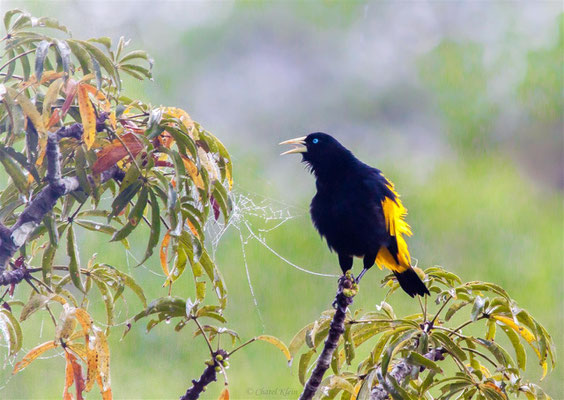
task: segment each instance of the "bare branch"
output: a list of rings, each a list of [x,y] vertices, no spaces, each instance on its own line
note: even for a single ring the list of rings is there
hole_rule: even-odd
[[[198,399],[200,395],[205,389],[208,384],[217,380],[217,372],[221,371],[222,366],[221,363],[223,360],[227,360],[228,356],[227,352],[221,349],[217,350],[218,351],[212,353],[212,361],[207,363],[208,365],[198,380],[192,380],[192,387],[188,389],[184,395],[179,400],[194,400]],[[220,355],[222,360],[217,360]]]
[[[339,280],[339,285],[337,294],[334,303],[336,310],[331,323],[328,335],[321,354],[313,371],[304,388],[304,390],[299,399],[304,400],[312,399],[319,387],[323,378],[324,373],[326,372],[330,365],[333,353],[337,347],[339,340],[345,329],[345,319],[348,306],[352,304],[354,296],[354,291],[355,283],[350,276],[344,275]]]

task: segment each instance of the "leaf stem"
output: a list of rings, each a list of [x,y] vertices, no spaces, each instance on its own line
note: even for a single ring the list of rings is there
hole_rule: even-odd
[[[204,338],[207,344],[210,351],[210,353],[212,356],[213,357],[214,352],[210,342],[206,334],[198,320],[197,317],[192,317],[197,326]]]
[[[463,350],[468,351],[473,353],[482,357],[488,361],[495,367],[497,368],[499,366],[487,356],[479,351],[478,351],[474,349],[463,347],[460,348]]]
[[[442,311],[448,303],[452,298],[452,296],[448,296],[450,297],[444,302],[435,315],[430,323],[431,326],[433,326],[436,320]]]
[[[256,341],[256,337],[251,339],[250,339],[244,343],[240,345],[236,348],[227,354],[230,358],[232,354],[248,345],[249,344],[255,341]]]
[[[10,59],[4,64],[0,67],[0,71],[4,69],[7,66],[18,59],[28,54],[36,51],[36,49],[34,48],[19,54]]]

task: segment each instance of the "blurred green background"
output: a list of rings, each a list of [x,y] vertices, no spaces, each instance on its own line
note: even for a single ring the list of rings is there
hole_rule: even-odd
[[[221,2],[20,2],[2,1],[1,12],[19,6],[37,15],[55,16],[78,37],[107,36],[132,38],[132,47],[147,49],[155,59],[154,82],[125,81],[126,94],[152,103],[179,106],[228,145],[234,161],[236,210],[230,227],[220,239],[218,227],[210,226],[210,243],[229,288],[228,325],[246,339],[260,333],[273,334],[288,343],[296,332],[330,306],[336,279],[309,275],[294,268],[252,237],[251,231],[287,261],[316,272],[339,273],[336,256],[330,253],[310,223],[307,207],[314,192],[313,180],[295,157],[279,157],[278,141],[316,131],[332,133],[364,161],[383,170],[401,192],[415,236],[408,242],[421,268],[440,264],[465,279],[499,283],[553,333],[559,354],[563,354],[563,191],[564,187],[563,98],[564,21],[562,2],[341,2],[337,1]],[[121,343],[119,329],[110,336],[112,353],[112,386],[115,398],[178,398],[201,372],[207,352],[201,338],[193,339],[188,328],[178,333],[164,323],[146,334],[144,324],[136,324]],[[281,353],[265,343],[255,343],[232,358],[228,385],[233,399],[296,398],[300,391],[296,365],[289,369]],[[100,260],[132,273],[146,287],[149,300],[166,294],[157,258],[134,270],[133,258],[143,255],[147,234],[138,230],[129,256],[119,244],[109,244],[106,237],[82,233],[80,246],[83,264],[96,252]],[[54,353],[11,378],[11,362],[3,352],[5,369],[0,373],[0,398],[60,398],[64,376],[63,359]],[[386,294],[379,284],[384,273],[374,269],[365,279],[353,307],[373,308]],[[53,337],[49,317],[39,312],[24,323],[26,350]],[[561,365],[541,383],[555,399],[564,399],[563,369]],[[416,312],[419,305],[400,293],[390,301],[401,312]],[[186,276],[172,291],[181,297],[193,296],[192,280]],[[129,296],[119,320],[140,310],[140,302]],[[530,356],[527,377],[537,381],[541,371]],[[223,384],[210,385],[205,398],[216,398]],[[96,319],[105,321],[103,303],[94,302]],[[94,389],[89,398],[99,396]]]

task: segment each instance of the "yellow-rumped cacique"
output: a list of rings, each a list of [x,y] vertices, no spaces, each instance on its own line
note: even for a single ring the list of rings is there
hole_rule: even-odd
[[[341,270],[345,273],[351,269],[353,264],[353,257],[363,257],[364,268],[358,277],[357,281],[376,263],[380,268],[385,267],[393,272],[403,290],[411,296],[430,294],[427,288],[411,265],[411,260],[405,237],[412,235],[411,228],[405,220],[407,211],[393,185],[378,169],[371,167],[357,159],[351,152],[330,135],[317,131],[306,136],[281,142],[280,145],[291,145],[295,147],[281,154],[301,154],[304,162],[315,176],[317,192],[313,198],[310,207],[311,218],[318,232],[325,238],[330,249],[337,253]]]

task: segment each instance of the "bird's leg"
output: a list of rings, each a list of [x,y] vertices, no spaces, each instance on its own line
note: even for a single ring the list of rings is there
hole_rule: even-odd
[[[338,255],[339,261],[339,263],[343,273],[343,275],[346,275],[348,271],[352,269],[353,263],[353,258],[354,257],[346,255],[340,254]]]
[[[358,284],[368,269],[369,269],[374,265],[376,258],[377,255],[372,254],[368,254],[364,256],[363,260],[364,268],[363,270],[356,279],[356,283]]]

